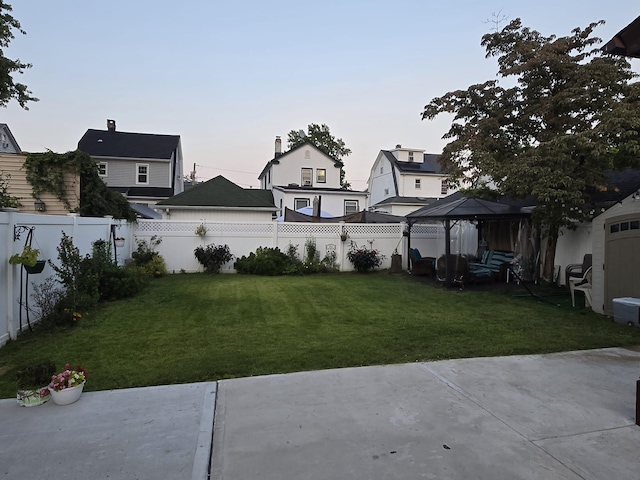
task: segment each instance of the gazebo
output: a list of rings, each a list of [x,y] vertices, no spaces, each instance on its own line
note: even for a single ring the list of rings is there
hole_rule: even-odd
[[[407,215],[407,220],[409,227],[409,235],[408,240],[410,249],[411,227],[415,224],[436,221],[442,221],[445,233],[445,254],[448,259],[451,252],[450,242],[451,228],[457,222],[463,220],[471,221],[504,220],[518,220],[531,217],[533,207],[526,207],[461,195],[453,195],[421,208]],[[452,279],[448,261],[446,261],[446,286],[450,287]]]

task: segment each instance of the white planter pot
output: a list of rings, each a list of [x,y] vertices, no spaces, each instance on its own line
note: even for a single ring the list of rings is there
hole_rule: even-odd
[[[68,388],[58,391],[50,389],[52,401],[57,405],[67,405],[76,402],[80,397],[82,393],[85,382],[77,386]]]
[[[124,247],[125,241],[126,240],[115,240],[115,246],[119,248]]]

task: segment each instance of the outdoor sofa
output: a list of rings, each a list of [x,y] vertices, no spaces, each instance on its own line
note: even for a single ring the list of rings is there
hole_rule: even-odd
[[[495,280],[506,281],[506,276],[507,268],[512,262],[514,258],[514,253],[512,252],[495,250],[486,250],[478,261],[469,263],[471,269],[482,269],[489,270]]]
[[[425,275],[432,276],[434,271],[435,257],[423,257],[417,248],[411,248],[410,251],[411,269],[411,273],[415,275]]]

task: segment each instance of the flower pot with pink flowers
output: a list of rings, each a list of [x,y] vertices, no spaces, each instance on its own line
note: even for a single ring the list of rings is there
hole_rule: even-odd
[[[58,405],[67,405],[76,402],[80,397],[83,391],[87,376],[86,369],[78,365],[75,369],[71,369],[70,364],[67,363],[63,371],[52,376],[49,388],[53,402]]]

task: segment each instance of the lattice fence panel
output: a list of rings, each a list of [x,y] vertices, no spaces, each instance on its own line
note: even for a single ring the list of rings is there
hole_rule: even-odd
[[[283,223],[278,223],[278,234],[298,234],[307,236],[322,235],[336,235],[339,233],[340,229],[339,225],[335,224],[296,223]]]

